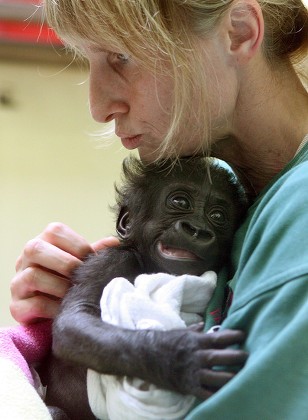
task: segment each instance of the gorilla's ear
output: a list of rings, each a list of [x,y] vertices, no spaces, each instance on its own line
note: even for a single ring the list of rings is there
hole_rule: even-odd
[[[121,239],[128,239],[130,235],[131,231],[131,226],[128,211],[126,207],[122,207],[119,214],[116,225],[116,230]]]

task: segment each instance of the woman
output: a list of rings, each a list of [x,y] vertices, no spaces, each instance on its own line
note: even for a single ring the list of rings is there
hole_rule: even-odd
[[[245,222],[236,235],[232,257],[234,274],[231,284],[234,291],[234,299],[223,327],[246,330],[248,337],[244,347],[251,355],[245,367],[229,384],[193,411],[188,418],[247,419],[307,418],[308,354],[307,326],[308,296],[308,195],[306,191],[308,179],[308,95],[295,69],[295,63],[307,54],[308,38],[308,11],[300,0],[117,0],[45,0],[49,22],[63,40],[87,58],[90,65],[90,96],[91,112],[95,120],[103,123],[114,120],[116,133],[127,149],[138,148],[141,160],[152,161],[159,157],[207,153],[225,160],[237,171],[255,198]],[[17,263],[17,273],[12,283],[12,314],[18,322],[29,323],[38,318],[51,318],[55,316],[61,298],[69,286],[70,274],[88,252],[117,243],[111,237],[92,245],[62,224],[50,224],[43,233],[27,244]]]

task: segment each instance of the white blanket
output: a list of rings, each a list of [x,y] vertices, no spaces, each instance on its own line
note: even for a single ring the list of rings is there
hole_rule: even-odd
[[[5,420],[52,420],[51,416],[46,406],[37,391],[27,379],[22,370],[9,359],[0,358],[0,369],[1,373],[0,390],[0,419]]]
[[[189,275],[175,276],[162,273],[137,276],[134,286],[124,278],[116,278],[111,281],[104,290],[101,300],[101,316],[103,321],[131,329],[153,329],[166,330],[184,327],[204,320],[199,314],[203,314],[216,286],[217,278],[215,272],[206,272],[200,277]],[[157,419],[171,420],[183,419],[195,403],[196,398],[161,389],[140,379],[99,374],[88,369],[87,382],[89,402],[94,415],[98,418],[105,420],[134,420]]]
[[[50,351],[51,345],[51,323],[47,321],[26,326],[16,326],[1,328],[0,331],[0,420],[51,420],[51,416],[46,406],[43,401],[45,390],[41,385],[37,374],[32,366],[43,361]]]

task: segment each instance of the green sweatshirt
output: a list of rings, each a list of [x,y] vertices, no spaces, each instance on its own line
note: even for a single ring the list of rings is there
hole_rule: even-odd
[[[214,420],[308,420],[308,147],[307,143],[298,154],[275,178],[260,195],[250,209],[246,220],[236,235],[232,257],[235,273],[230,284],[234,292],[233,301],[226,319],[223,323],[223,328],[241,329],[247,332],[247,341],[242,347],[251,354],[245,367],[224,387],[212,397],[198,406],[188,415],[187,420],[207,419]]]

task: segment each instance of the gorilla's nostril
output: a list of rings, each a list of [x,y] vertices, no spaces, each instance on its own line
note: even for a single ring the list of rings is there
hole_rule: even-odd
[[[193,237],[198,237],[199,231],[199,229],[193,226],[188,223],[184,222],[182,224],[182,228],[184,232]]]

